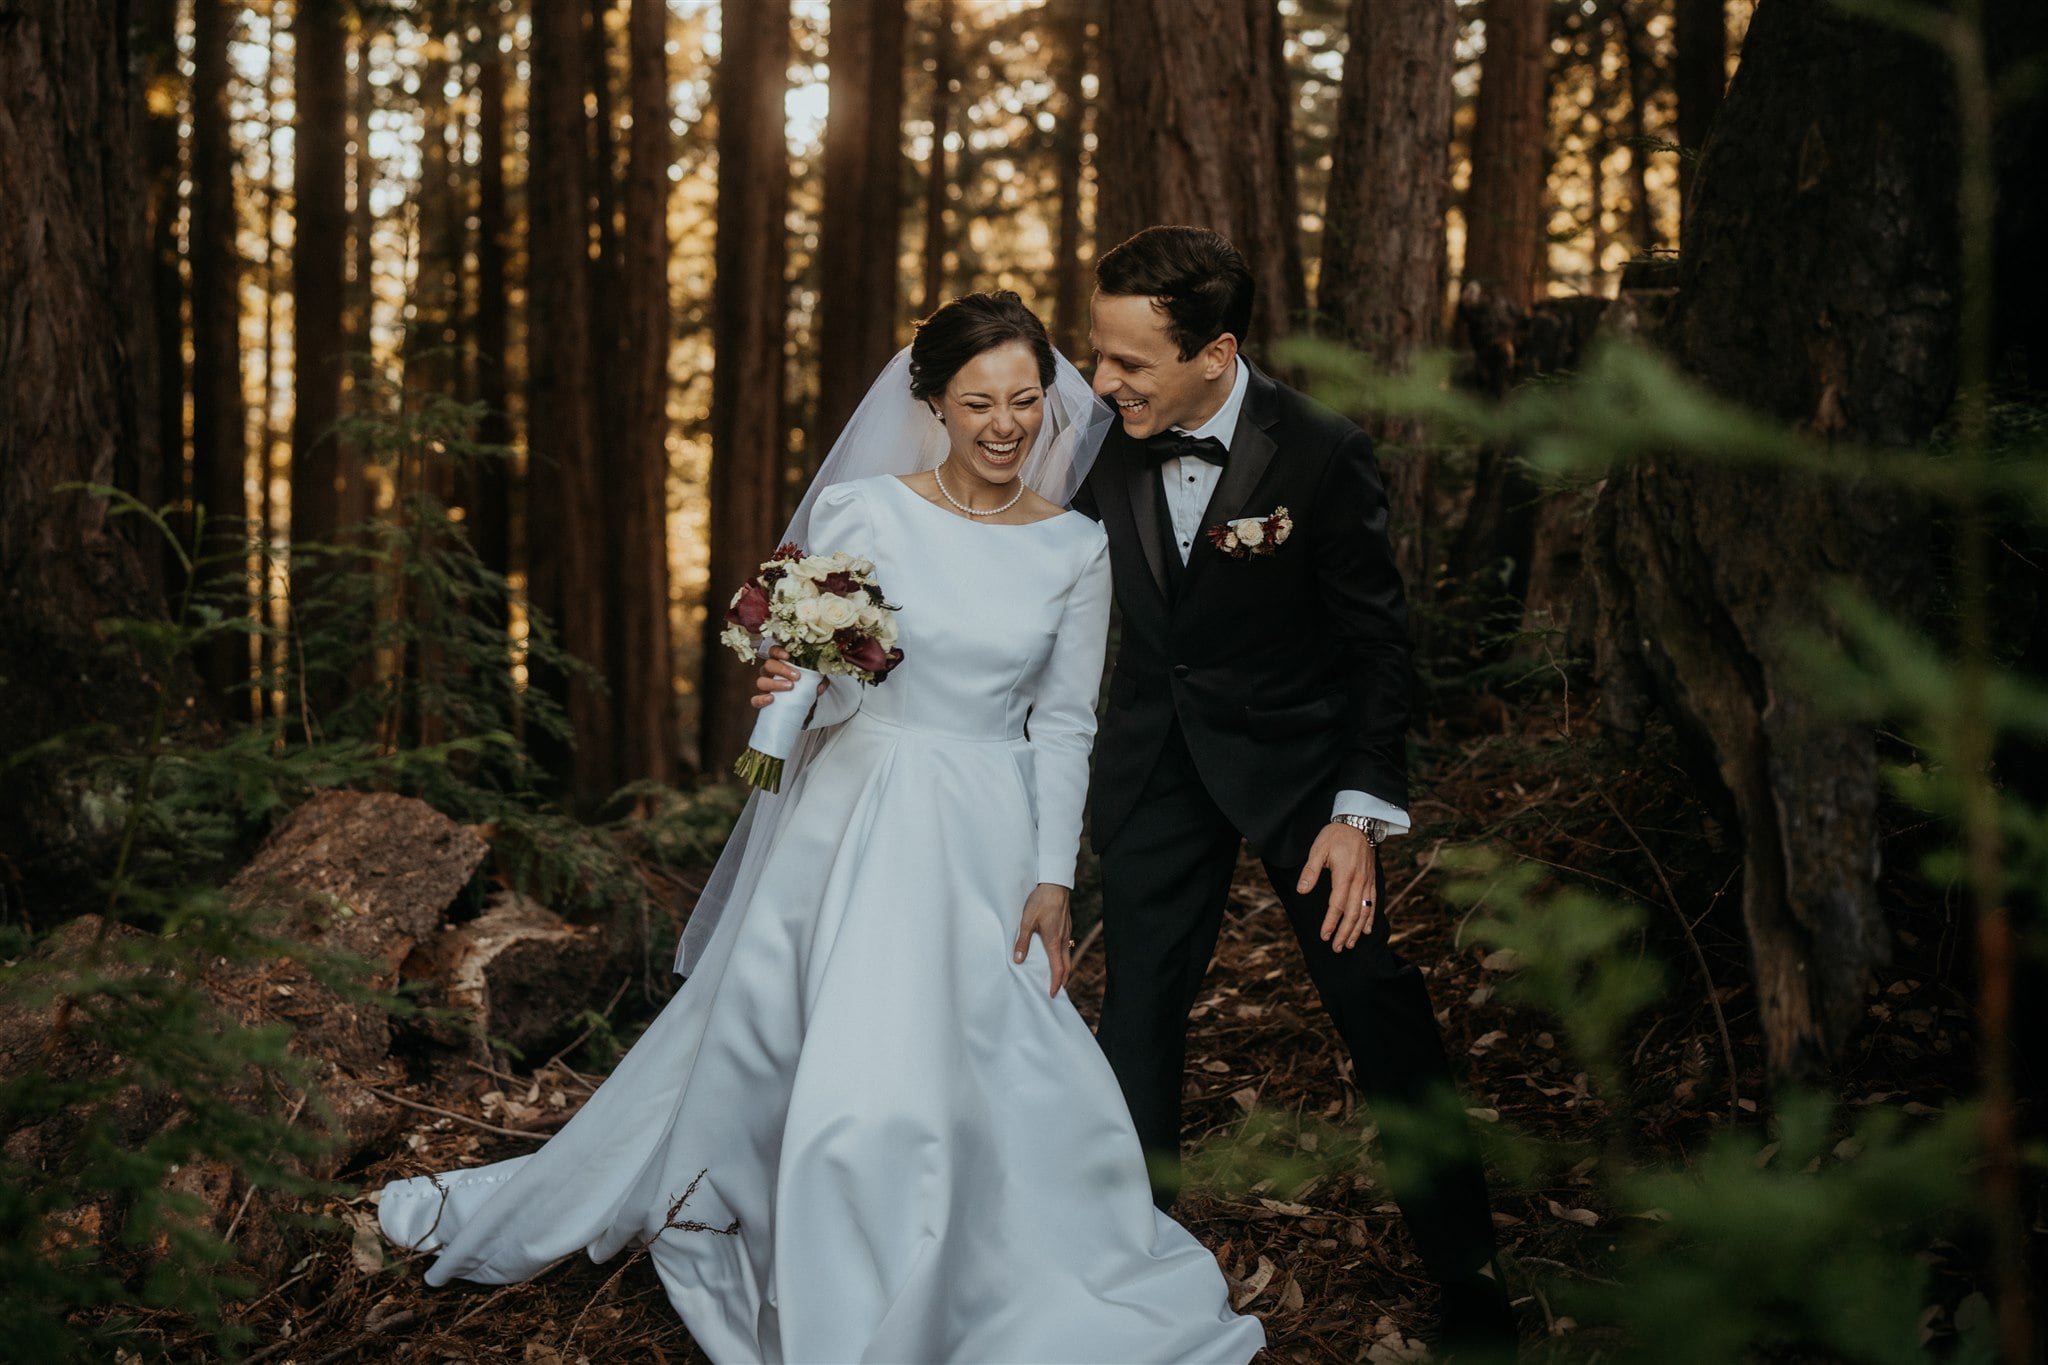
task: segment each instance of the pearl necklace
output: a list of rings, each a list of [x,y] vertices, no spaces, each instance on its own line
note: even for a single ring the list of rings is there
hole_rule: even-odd
[[[934,468],[934,477],[937,488],[946,502],[961,513],[971,517],[983,518],[1001,514],[1010,510],[1020,501],[1025,491],[1025,487],[1019,478],[1017,492],[1008,502],[999,507],[986,510],[978,510],[965,505],[954,497],[946,487],[941,472],[943,465]]]

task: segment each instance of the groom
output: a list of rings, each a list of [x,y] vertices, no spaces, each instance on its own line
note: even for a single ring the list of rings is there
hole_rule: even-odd
[[[1418,1105],[1452,1082],[1423,978],[1390,947],[1379,873],[1379,842],[1408,829],[1404,736],[1410,659],[1403,588],[1389,545],[1387,504],[1369,438],[1352,424],[1250,366],[1237,349],[1251,317],[1254,283],[1245,261],[1221,234],[1190,227],[1152,227],[1100,257],[1091,319],[1095,390],[1121,414],[1073,505],[1105,526],[1122,637],[1097,742],[1091,795],[1092,839],[1100,857],[1107,984],[1098,1033],[1155,1167],[1178,1162],[1187,1020],[1215,948],[1241,840],[1261,857],[1369,1104]],[[1442,1288],[1442,1345],[1510,1352],[1514,1323],[1496,1271],[1484,1174],[1463,1130],[1451,1150],[1432,1153],[1432,1174],[1396,1194],[1425,1267]]]

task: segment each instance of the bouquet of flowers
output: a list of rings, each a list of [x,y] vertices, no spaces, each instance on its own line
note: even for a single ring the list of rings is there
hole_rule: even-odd
[[[806,555],[794,544],[782,545],[736,593],[726,611],[720,640],[750,664],[770,645],[781,645],[801,674],[792,691],[773,694],[758,716],[750,745],[734,766],[736,774],[756,788],[778,792],[784,767],[825,676],[838,676],[872,684],[881,684],[905,656],[896,644],[895,606],[888,603],[876,580],[873,562],[843,553]]]

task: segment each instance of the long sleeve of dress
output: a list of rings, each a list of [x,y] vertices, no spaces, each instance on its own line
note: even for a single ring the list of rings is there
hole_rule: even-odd
[[[1034,760],[1038,823],[1038,881],[1073,886],[1088,778],[1088,762],[1096,727],[1095,709],[1105,657],[1111,592],[1107,539],[1097,531],[1094,553],[1067,597],[1050,658],[1044,668],[1029,723]]]
[[[817,554],[846,553],[870,558],[874,553],[875,538],[864,500],[864,492],[856,481],[836,484],[821,491],[812,509],[806,553]],[[860,709],[864,684],[847,677],[836,677],[820,692],[806,728],[817,731],[844,722]],[[890,585],[882,583],[885,593]]]

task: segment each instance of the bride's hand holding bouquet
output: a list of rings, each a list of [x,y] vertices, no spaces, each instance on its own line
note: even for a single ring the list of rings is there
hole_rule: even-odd
[[[760,711],[749,747],[734,766],[737,775],[759,789],[779,791],[783,769],[816,696],[828,677],[840,676],[875,685],[883,682],[904,657],[896,642],[895,610],[878,585],[873,561],[841,552],[807,555],[792,543],[780,547],[731,599],[720,640],[749,664],[757,660],[765,648],[779,649],[797,675],[794,686],[754,699]]]

